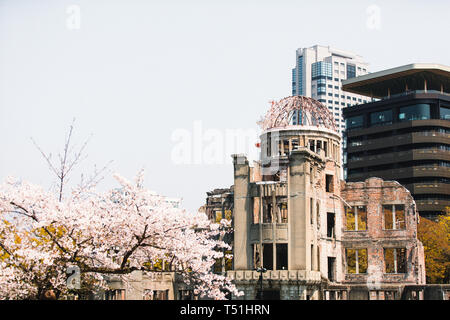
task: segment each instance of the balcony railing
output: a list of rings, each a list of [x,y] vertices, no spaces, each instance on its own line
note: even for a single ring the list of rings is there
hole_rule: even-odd
[[[450,93],[443,92],[435,90],[409,90],[404,92],[396,94],[395,94],[388,96],[382,97],[381,100],[385,100],[392,99],[398,97],[407,96],[415,94],[438,94],[448,96],[450,96]]]

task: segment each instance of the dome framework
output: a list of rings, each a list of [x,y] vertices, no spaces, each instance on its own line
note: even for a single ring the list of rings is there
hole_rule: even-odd
[[[337,128],[334,121],[332,114],[325,106],[318,101],[309,97],[299,96],[292,96],[284,98],[277,102],[273,101],[270,108],[263,119],[258,123],[263,130],[267,130],[275,128],[282,128],[290,126],[313,126],[326,128],[337,132]]]

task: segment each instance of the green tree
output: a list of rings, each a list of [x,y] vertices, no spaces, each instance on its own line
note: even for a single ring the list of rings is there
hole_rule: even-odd
[[[450,283],[450,207],[447,207],[446,214],[438,217],[436,221],[435,221],[421,217],[418,229],[418,236],[424,247],[427,283]]]

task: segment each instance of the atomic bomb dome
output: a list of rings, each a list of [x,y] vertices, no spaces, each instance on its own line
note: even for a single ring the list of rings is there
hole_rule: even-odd
[[[271,106],[264,118],[260,121],[258,123],[264,131],[276,128],[284,128],[294,126],[303,126],[325,128],[337,132],[337,129],[331,112],[322,104],[318,101],[314,99],[302,96],[293,96],[284,98],[277,102],[273,101]]]

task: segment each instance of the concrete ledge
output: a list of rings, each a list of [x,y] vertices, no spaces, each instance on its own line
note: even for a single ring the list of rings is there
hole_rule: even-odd
[[[315,283],[321,281],[321,276],[320,272],[316,271],[298,270],[269,270],[263,274],[263,280],[288,281],[302,281],[308,283]],[[227,271],[227,277],[232,280],[239,281],[258,281],[260,277],[260,273],[256,271],[252,270],[238,270],[234,271]]]

